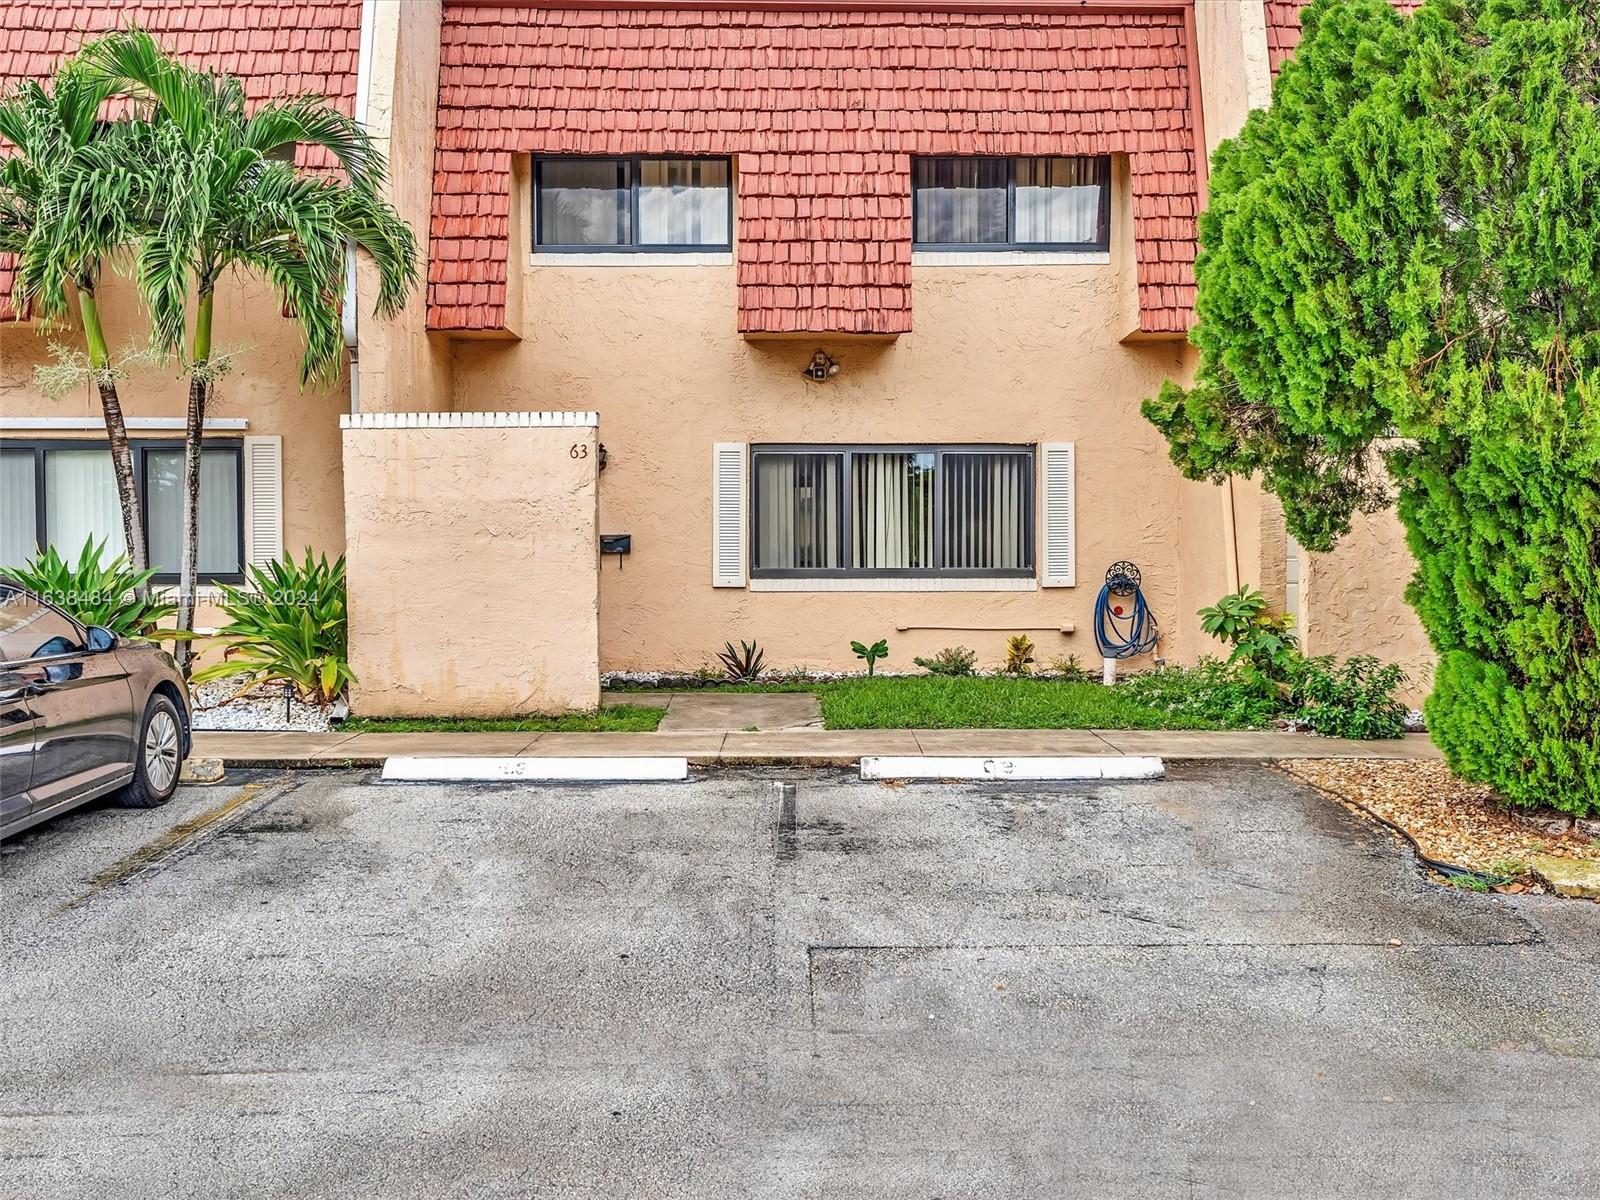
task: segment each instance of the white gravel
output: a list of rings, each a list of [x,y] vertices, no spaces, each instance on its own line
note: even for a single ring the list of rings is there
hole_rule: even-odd
[[[243,685],[239,679],[232,677],[213,681],[192,689],[193,727],[199,730],[327,732],[331,727],[332,718],[345,714],[346,707],[341,700],[325,709],[291,698],[286,704],[282,685],[270,683],[254,687],[246,695],[236,695]]]

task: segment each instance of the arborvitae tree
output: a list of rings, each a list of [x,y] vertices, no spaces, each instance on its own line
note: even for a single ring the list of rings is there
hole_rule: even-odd
[[[1600,812],[1600,114],[1600,5],[1593,0],[1430,0],[1410,19],[1399,18],[1385,0],[1319,0],[1303,13],[1304,40],[1277,80],[1272,102],[1216,153],[1197,263],[1200,367],[1192,388],[1168,383],[1144,411],[1169,439],[1175,463],[1192,479],[1256,473],[1282,501],[1290,530],[1307,547],[1325,550],[1350,529],[1352,514],[1396,502],[1418,569],[1406,592],[1441,658],[1426,710],[1430,728],[1454,769],[1523,805],[1550,803],[1578,815]]]

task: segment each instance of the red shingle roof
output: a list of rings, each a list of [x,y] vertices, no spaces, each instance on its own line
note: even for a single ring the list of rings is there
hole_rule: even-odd
[[[984,13],[663,9],[604,10],[452,4],[445,7],[429,277],[429,328],[490,331],[505,324],[510,169],[514,154],[731,154],[737,156],[737,274],[741,331],[898,333],[910,329],[910,165],[913,154],[1127,154],[1131,169],[1142,329],[1181,333],[1192,321],[1196,183],[1189,61],[1183,15],[1159,12]]]
[[[1301,40],[1300,12],[1311,0],[1264,0],[1270,68],[1274,78]],[[1419,8],[1423,0],[1390,0],[1391,5],[1405,16]]]
[[[163,46],[194,65],[239,75],[252,102],[298,94],[320,94],[353,116],[360,34],[361,0],[21,0],[0,0],[0,91],[28,78],[41,79],[50,75],[60,58],[76,50],[85,35],[137,24],[158,38]],[[10,319],[11,266],[0,257],[0,319]]]

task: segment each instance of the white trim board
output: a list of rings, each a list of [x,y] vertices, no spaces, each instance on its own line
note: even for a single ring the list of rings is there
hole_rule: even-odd
[[[598,413],[590,411],[493,412],[374,412],[340,415],[340,429],[417,428],[504,428],[527,427],[597,427]]]
[[[975,267],[1046,267],[1110,265],[1110,251],[955,251],[913,250],[912,266]]]
[[[643,269],[732,266],[734,259],[731,251],[687,252],[633,252],[622,251],[591,253],[530,253],[529,266],[536,269],[607,268],[626,268]]]
[[[460,782],[671,781],[687,779],[688,763],[685,757],[613,756],[579,757],[501,757],[393,756],[385,761],[381,778],[390,781]]]
[[[860,778],[876,780],[896,779],[919,780],[967,779],[984,780],[1139,780],[1160,778],[1164,773],[1164,764],[1159,757],[1107,755],[1103,756],[995,756],[991,757],[953,756],[863,756],[860,761]]]
[[[17,431],[37,430],[44,431],[105,431],[104,417],[26,416],[0,416],[0,430]],[[185,417],[127,417],[124,422],[130,431],[184,431]],[[203,429],[211,432],[240,431],[248,428],[248,418],[221,417],[205,419]]]

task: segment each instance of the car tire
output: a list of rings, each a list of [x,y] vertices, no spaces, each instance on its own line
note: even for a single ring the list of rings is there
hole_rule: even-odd
[[[122,807],[151,808],[167,803],[176,789],[182,765],[182,727],[177,708],[168,697],[158,694],[152,696],[146,705],[135,746],[135,772],[133,780],[117,793],[117,801]]]

